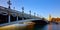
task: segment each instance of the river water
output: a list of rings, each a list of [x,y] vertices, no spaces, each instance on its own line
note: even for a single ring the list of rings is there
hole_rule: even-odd
[[[46,24],[48,25],[44,25],[36,26],[35,25],[34,30],[60,30],[60,24]]]
[[[49,24],[45,25],[41,25],[29,26],[25,27],[27,28],[23,27],[23,25],[21,26],[17,26],[17,27],[14,25],[1,27],[0,30],[13,30],[11,29],[15,30],[60,30],[60,24]],[[32,27],[34,28],[31,28]],[[21,28],[22,28],[23,29],[21,29]]]

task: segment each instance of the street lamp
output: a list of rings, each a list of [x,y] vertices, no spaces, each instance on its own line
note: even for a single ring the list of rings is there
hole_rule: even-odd
[[[31,9],[29,12],[30,14],[30,19],[31,17]]]
[[[18,13],[16,13],[17,17],[16,19],[18,24]]]
[[[24,20],[24,7],[22,7],[22,20]]]
[[[34,19],[36,14],[34,11]]]
[[[7,10],[8,12],[8,21],[10,24],[10,15],[11,15],[9,11],[11,8],[10,5],[11,7],[11,2],[12,1],[8,0],[7,4],[9,5],[8,8],[9,10]]]
[[[18,23],[18,13],[16,11],[16,17],[17,15],[16,19]],[[13,9],[15,10],[15,6]]]

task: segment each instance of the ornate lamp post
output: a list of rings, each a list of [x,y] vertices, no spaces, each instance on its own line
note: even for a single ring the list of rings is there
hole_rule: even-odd
[[[7,2],[9,6],[8,7],[9,10],[7,10],[8,12],[8,21],[10,24],[10,15],[11,15],[9,11],[11,9],[10,5],[11,7],[11,2],[12,1],[8,0],[8,2]]]
[[[22,7],[22,20],[24,20],[24,7]]]
[[[31,17],[31,9],[29,12],[30,14],[30,19]]]
[[[16,13],[17,18],[16,16],[17,23],[18,21],[18,13]],[[15,6],[13,9],[15,10]]]
[[[36,14],[34,11],[34,19]]]
[[[18,13],[15,14],[17,14],[17,18],[16,19],[18,24]]]

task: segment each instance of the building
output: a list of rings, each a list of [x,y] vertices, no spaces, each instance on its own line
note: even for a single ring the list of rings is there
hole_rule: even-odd
[[[59,17],[55,18],[50,15],[49,16],[49,21],[52,22],[60,22],[60,18]]]
[[[48,18],[50,19],[47,20],[51,21],[52,18],[50,13]]]
[[[58,18],[52,18],[51,21],[54,22],[60,22],[60,18],[56,17]]]

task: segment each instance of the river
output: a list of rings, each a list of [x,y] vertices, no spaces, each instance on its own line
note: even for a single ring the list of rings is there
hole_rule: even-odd
[[[49,24],[45,25],[41,25],[29,26],[25,27],[24,25],[20,26],[13,25],[0,27],[0,30],[56,30],[60,30],[60,24]],[[18,25],[18,24],[17,23],[17,25]],[[32,27],[34,28],[31,28]],[[21,29],[21,28],[22,28],[23,29]]]
[[[34,30],[60,30],[60,24],[46,24],[48,25],[44,25],[36,26],[35,25]]]

